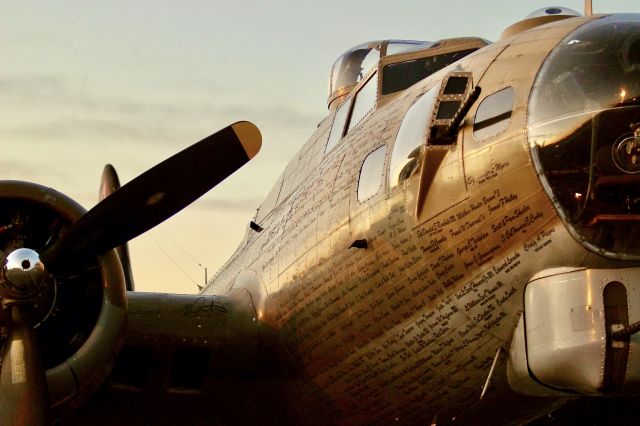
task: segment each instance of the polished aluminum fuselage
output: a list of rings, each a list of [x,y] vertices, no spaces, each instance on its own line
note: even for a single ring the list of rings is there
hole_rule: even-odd
[[[447,70],[425,79],[381,105],[326,155],[325,146],[333,119],[333,114],[320,123],[316,132],[286,168],[278,202],[272,212],[259,223],[263,232],[249,230],[238,250],[205,290],[206,294],[222,294],[235,287],[247,287],[251,293],[260,322],[280,335],[289,355],[300,367],[295,402],[311,422],[324,419],[344,424],[399,421],[406,424],[424,424],[438,415],[439,424],[455,418],[523,421],[554,402],[522,397],[509,390],[505,377],[506,356],[499,356],[492,384],[483,400],[478,399],[499,347],[506,353],[523,309],[524,285],[539,271],[560,266],[617,267],[623,264],[589,251],[569,233],[533,167],[527,132],[527,105],[536,74],[551,49],[571,31],[592,17],[566,20],[527,31],[485,47],[448,68],[473,73],[473,82],[487,95],[509,86],[515,88],[515,104],[507,130],[480,142],[474,138],[472,121],[479,102],[471,108],[454,144],[450,146],[436,176],[428,187],[420,186],[420,173],[390,190],[385,173],[381,190],[371,199],[359,203],[356,192],[361,165],[368,154],[384,144],[390,153],[404,114],[420,95],[439,84]],[[350,248],[353,241],[367,240],[367,248]],[[424,200],[418,210],[417,200]]]

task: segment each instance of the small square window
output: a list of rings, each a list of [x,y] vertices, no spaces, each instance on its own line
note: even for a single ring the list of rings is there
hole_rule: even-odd
[[[462,76],[451,76],[448,80],[443,92],[443,94],[448,95],[459,95],[464,94],[467,90],[468,83],[469,81],[468,77]]]

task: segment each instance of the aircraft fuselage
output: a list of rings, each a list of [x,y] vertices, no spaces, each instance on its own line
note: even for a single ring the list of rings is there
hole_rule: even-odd
[[[381,106],[354,127],[326,154],[325,148],[336,111],[321,122],[313,136],[289,164],[273,193],[273,209],[257,216],[262,232],[248,231],[242,245],[204,292],[219,295],[233,288],[246,287],[251,292],[259,320],[280,335],[289,354],[301,364],[301,380],[296,393],[308,419],[325,418],[347,423],[390,422],[413,424],[429,422],[437,412],[440,420],[469,415],[497,419],[531,415],[527,409],[549,405],[549,400],[536,400],[531,404],[511,390],[504,379],[506,354],[522,312],[525,286],[537,272],[559,266],[609,268],[636,265],[638,260],[625,261],[600,255],[575,239],[544,187],[533,163],[527,127],[529,101],[537,72],[553,48],[571,31],[594,17],[567,20],[497,41],[414,85]],[[390,186],[389,164],[397,133],[407,111],[422,94],[438,86],[449,71],[471,72],[473,84],[481,87],[481,94],[466,116],[453,143],[445,147],[425,147],[424,167],[437,163],[437,172],[424,184],[424,174],[417,173],[395,186]],[[513,106],[508,124],[497,134],[478,139],[472,120],[484,98],[505,88],[513,88]],[[385,159],[379,191],[362,202],[358,198],[359,174],[366,156],[383,146]],[[483,400],[478,399],[497,355],[499,372]],[[502,409],[496,413],[491,402],[500,401]],[[442,158],[429,159],[439,149]]]

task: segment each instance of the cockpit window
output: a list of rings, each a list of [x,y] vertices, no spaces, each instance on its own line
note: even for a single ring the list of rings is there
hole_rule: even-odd
[[[373,75],[359,91],[355,96],[353,103],[354,103],[347,133],[349,131],[368,115],[374,108],[377,97],[377,73],[374,73]]]
[[[383,73],[383,78],[381,90],[381,94],[385,95],[397,92],[407,88],[449,65],[459,60],[477,50],[477,48],[452,52],[394,63],[384,66]]]
[[[495,93],[493,93],[484,98],[480,104],[475,115],[473,131],[474,138],[479,141],[498,134],[506,130],[510,122],[511,117],[514,104],[514,96],[515,92],[513,87],[508,87]]]
[[[335,62],[332,68],[329,86],[329,103],[334,98],[338,97],[349,91],[347,89],[351,88],[361,81],[367,74],[377,63],[381,56],[381,42],[369,42],[357,46],[349,50],[340,56]]]
[[[369,154],[365,159],[361,168],[358,183],[357,195],[358,201],[362,202],[370,198],[378,193],[382,184],[384,169],[385,158],[387,149],[385,144]]]
[[[335,114],[334,119],[328,140],[326,147],[325,152],[326,153],[332,150],[335,145],[339,142],[344,134],[345,125],[347,116],[350,108],[351,102],[347,101],[342,104],[337,110]]]
[[[438,87],[434,87],[420,97],[408,110],[400,126],[392,152],[390,162],[389,187],[393,188],[419,171],[422,159],[421,151],[426,141],[426,133],[433,109],[435,97],[437,95]]]
[[[633,255],[640,256],[640,18],[636,15],[614,15],[595,20],[580,27],[561,42],[549,56],[539,71],[530,97],[528,129],[534,163],[544,176],[543,180],[559,210],[586,243],[619,256]]]

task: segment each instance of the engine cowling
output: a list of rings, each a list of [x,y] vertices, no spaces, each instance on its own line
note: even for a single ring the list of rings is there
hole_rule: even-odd
[[[46,282],[32,301],[31,323],[36,333],[46,371],[51,406],[60,408],[75,407],[87,398],[104,380],[111,370],[125,337],[126,307],[126,295],[123,271],[115,250],[109,250],[72,275],[56,275],[46,274]],[[16,181],[0,181],[0,258],[4,259],[8,254],[20,248],[28,248],[37,252],[41,252],[55,242],[86,210],[68,197],[50,188],[31,183]],[[0,324],[6,322],[0,311]]]

